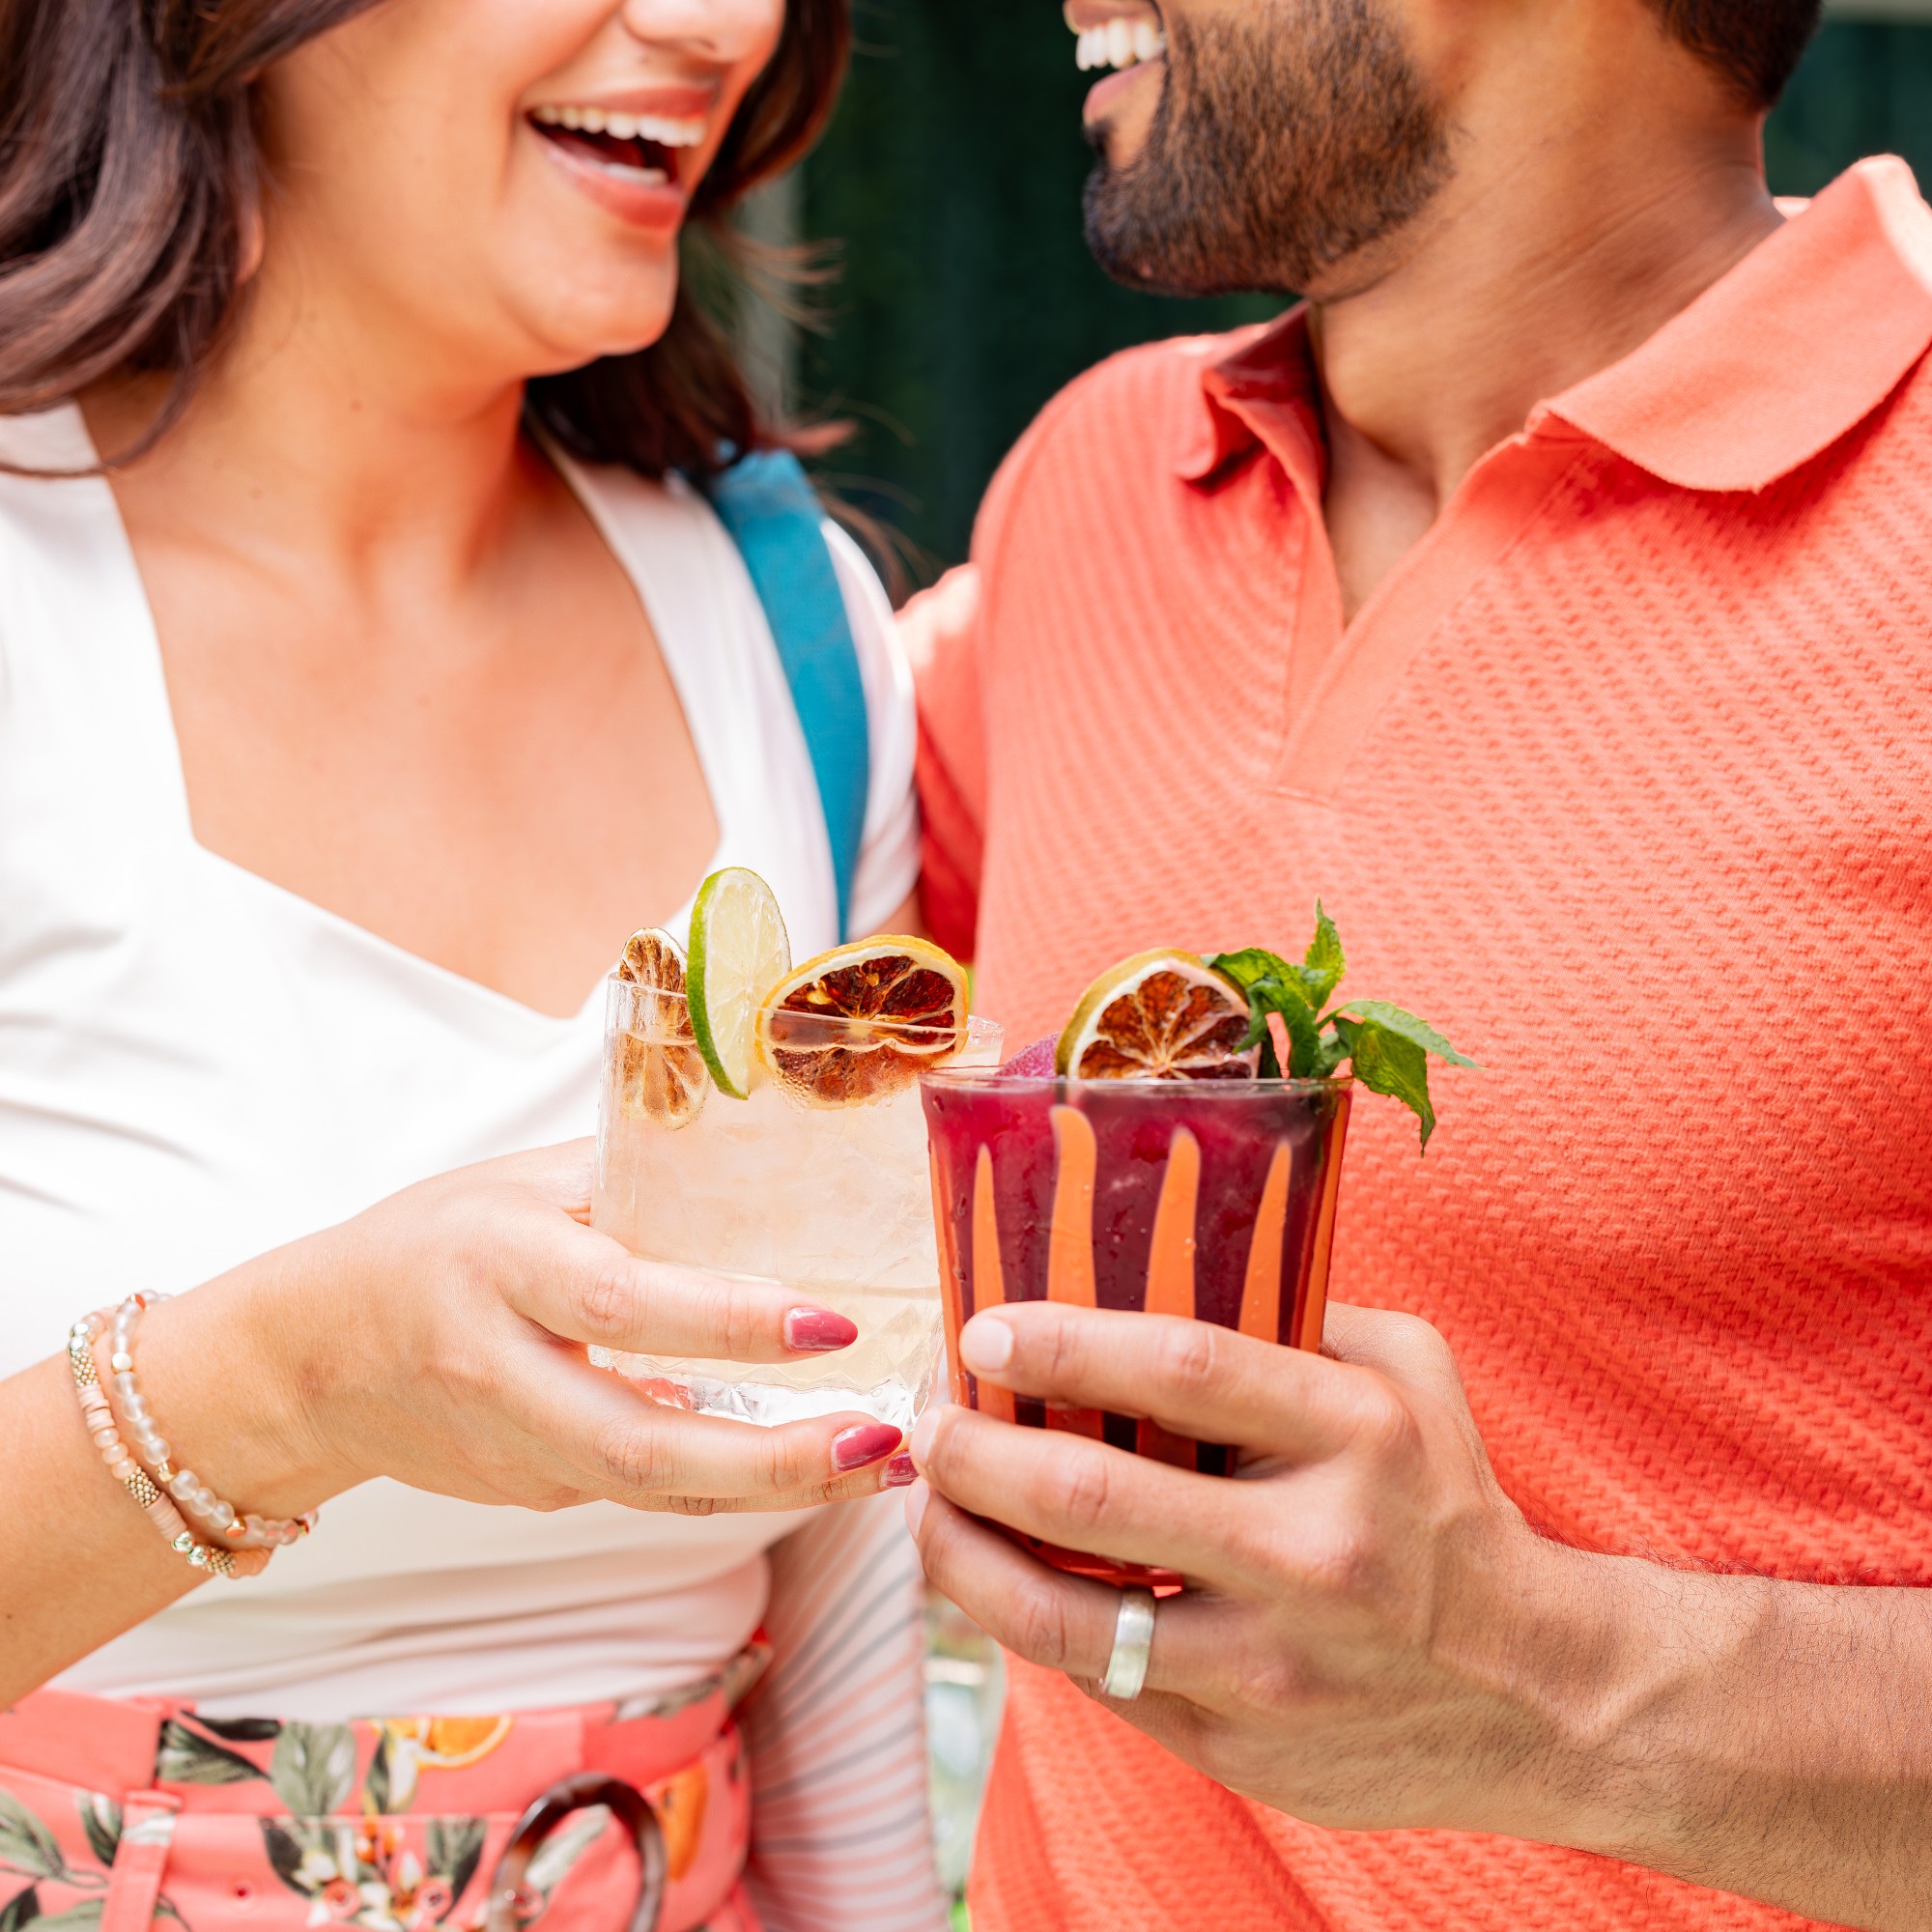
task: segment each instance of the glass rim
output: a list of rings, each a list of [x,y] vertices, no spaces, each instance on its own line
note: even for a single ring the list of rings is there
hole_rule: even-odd
[[[1351,1092],[1357,1083],[1352,1073],[1322,1078],[1262,1078],[1233,1077],[1217,1080],[1136,1079],[1110,1080],[1041,1074],[1009,1074],[1004,1068],[935,1067],[920,1074],[923,1086],[990,1088],[1006,1094],[1065,1092],[1121,1094],[1172,1099],[1183,1094],[1189,1100],[1311,1094],[1323,1092]]]
[[[934,1039],[958,1041],[962,1049],[1006,1035],[1003,1023],[970,1012],[962,1027],[862,1017],[834,1013],[817,1014],[763,1006],[760,1014],[790,1011],[803,1028],[822,1029],[830,1033],[862,1035],[867,1039],[903,1037],[913,1051],[931,1052]],[[689,1009],[689,995],[642,984],[613,971],[605,980],[611,999],[625,995],[644,998],[651,1004]]]

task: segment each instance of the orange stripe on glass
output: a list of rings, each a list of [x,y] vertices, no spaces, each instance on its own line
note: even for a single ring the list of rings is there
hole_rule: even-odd
[[[1349,1089],[1340,1089],[1335,1095],[1336,1111],[1325,1151],[1325,1169],[1316,1232],[1311,1252],[1306,1292],[1293,1337],[1293,1345],[1314,1353],[1321,1350],[1325,1308],[1325,1292],[1351,1098]]]
[[[1048,1243],[1047,1294],[1050,1301],[1092,1308],[1097,1305],[1093,1241],[1093,1208],[1097,1164],[1097,1143],[1091,1122],[1079,1109],[1063,1103],[1052,1108],[1050,1117],[1056,1144],[1056,1177]],[[1104,1432],[1100,1412],[1094,1409],[1047,1409],[1047,1427],[1100,1439]]]
[[[957,1359],[956,1337],[963,1322],[962,1301],[965,1284],[957,1251],[958,1244],[948,1173],[935,1147],[928,1146],[932,1203],[941,1277],[940,1287],[947,1321],[950,1388],[952,1402],[969,1406],[967,1374]]]
[[[1006,1301],[990,1149],[982,1145],[979,1152],[975,1178],[973,1210],[973,1287],[975,1314],[1001,1305]],[[977,1407],[983,1413],[1010,1421],[1015,1417],[1011,1391],[976,1379],[978,1397]]]
[[[1239,1332],[1272,1344],[1280,1341],[1282,1278],[1292,1151],[1286,1140],[1277,1143],[1267,1175],[1253,1230],[1238,1322]]]
[[[1201,1167],[1200,1145],[1190,1130],[1183,1126],[1175,1130],[1153,1221],[1144,1308],[1147,1313],[1194,1318],[1196,1220]],[[1196,1462],[1194,1441],[1173,1435],[1154,1422],[1143,1420],[1138,1427],[1138,1453],[1191,1468]]]

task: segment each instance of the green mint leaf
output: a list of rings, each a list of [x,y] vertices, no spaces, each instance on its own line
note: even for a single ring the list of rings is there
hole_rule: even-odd
[[[1251,999],[1249,1029],[1243,1039],[1241,1051],[1248,1052],[1259,1046],[1261,1050],[1258,1067],[1258,1077],[1265,1079],[1280,1078],[1280,1066],[1267,1022],[1269,1009],[1264,1004],[1258,1004]]]
[[[1379,1001],[1350,1001],[1346,1003],[1349,1012],[1408,1041],[1453,1065],[1476,1069],[1479,1064],[1455,1050],[1443,1036],[1426,1022],[1395,1006]]]
[[[1428,1089],[1428,1050],[1405,1035],[1387,1029],[1375,1019],[1366,1018],[1352,1030],[1350,1061],[1355,1079],[1370,1091],[1396,1098],[1416,1114],[1420,1126],[1420,1143],[1424,1151],[1436,1122]]]
[[[1208,964],[1242,987],[1250,1003],[1250,1026],[1243,1050],[1262,1046],[1260,1072],[1264,1078],[1280,1078],[1281,1070],[1266,1022],[1270,1013],[1281,1016],[1290,1040],[1289,1078],[1311,1078],[1321,1054],[1317,1010],[1303,990],[1301,968],[1263,949],[1247,949],[1240,952],[1219,954]]]
[[[1271,999],[1271,1010],[1281,1015],[1290,1042],[1289,1077],[1296,1079],[1314,1078],[1321,1050],[1316,1011],[1295,984],[1271,980],[1263,982],[1251,998],[1264,987]]]
[[[1333,1077],[1343,1063],[1350,1057],[1351,1045],[1340,1036],[1339,1028],[1348,1022],[1332,1021],[1319,1038],[1319,1054],[1313,1074],[1315,1078],[1325,1079]]]
[[[1249,991],[1260,981],[1267,979],[1286,980],[1293,970],[1289,962],[1265,949],[1249,948],[1236,952],[1217,954],[1208,961],[1209,969],[1230,979],[1244,991]]]
[[[1318,1009],[1327,1001],[1344,976],[1346,963],[1337,928],[1318,898],[1316,932],[1303,959],[1302,983],[1310,1004]]]

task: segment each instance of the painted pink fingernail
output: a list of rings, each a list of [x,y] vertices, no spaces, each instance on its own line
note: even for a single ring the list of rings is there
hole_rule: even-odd
[[[849,1347],[858,1337],[858,1328],[850,1320],[832,1311],[811,1307],[798,1307],[787,1311],[783,1319],[782,1333],[785,1346],[792,1350],[802,1352],[826,1352]]]
[[[912,1457],[908,1454],[900,1453],[892,1457],[885,1466],[882,1479],[882,1489],[906,1488],[916,1480],[917,1472]]]
[[[833,1437],[831,1461],[835,1472],[843,1474],[867,1466],[898,1447],[903,1439],[902,1432],[889,1424],[871,1423],[851,1427]]]

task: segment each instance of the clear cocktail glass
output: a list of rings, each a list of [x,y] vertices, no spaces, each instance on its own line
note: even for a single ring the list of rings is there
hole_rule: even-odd
[[[1215,1322],[1280,1346],[1319,1350],[1351,1086],[1350,1080],[1083,1080],[940,1069],[921,1081],[931,1151],[953,1401],[1025,1426],[1071,1431],[1204,1473],[1229,1474],[1232,1452],[1224,1445],[1173,1435],[1146,1417],[1052,1408],[980,1380],[958,1365],[957,1332],[976,1311],[1029,1299],[1183,1317]],[[1058,1569],[1121,1584],[1178,1587],[1175,1574],[1055,1547],[1008,1528],[1013,1539]]]
[[[867,1090],[869,1056],[989,1065],[997,1061],[1001,1029],[975,1018],[958,1034],[826,1016],[776,1015],[777,1039],[816,1060],[815,1085],[772,1072],[742,1100],[715,1091],[695,1045],[685,998],[614,976],[610,980],[592,1223],[639,1256],[748,1280],[780,1283],[853,1321],[860,1336],[848,1349],[777,1364],[592,1351],[593,1359],[636,1380],[658,1400],[763,1425],[858,1409],[907,1430],[933,1389],[942,1353],[943,1321],[926,1143],[916,1076],[909,1068],[878,1097],[827,1104],[839,1066],[854,1069],[853,1091]]]

